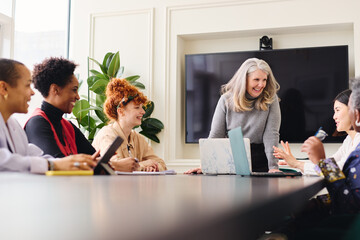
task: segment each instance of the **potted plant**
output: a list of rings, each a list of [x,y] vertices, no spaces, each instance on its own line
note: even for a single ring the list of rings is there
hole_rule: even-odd
[[[119,52],[114,53],[108,52],[101,63],[92,58],[88,58],[88,74],[89,76],[87,80],[88,88],[88,92],[87,99],[84,98],[76,102],[76,103],[73,109],[73,113],[78,123],[79,127],[87,132],[89,141],[92,142],[97,131],[107,124],[109,121],[103,111],[103,105],[106,99],[105,91],[108,83],[110,82],[112,78],[121,78],[124,72],[124,67],[120,65],[120,59]],[[149,103],[143,107],[145,111],[142,120],[139,133],[156,142],[159,143],[160,141],[156,135],[164,128],[163,123],[158,119],[150,117],[155,107],[154,102],[149,101]],[[145,86],[141,83],[137,81],[140,77],[139,75],[124,77],[129,83],[141,89],[145,89]],[[89,70],[89,61],[95,62],[100,68],[101,72],[94,69]]]

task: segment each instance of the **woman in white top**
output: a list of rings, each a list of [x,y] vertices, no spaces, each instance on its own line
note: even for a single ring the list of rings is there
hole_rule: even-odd
[[[27,113],[28,109],[28,103],[34,93],[31,87],[31,75],[26,66],[19,62],[13,60],[0,58],[0,171],[13,171],[37,173],[44,173],[48,170],[89,170],[96,165],[96,159],[98,152],[93,155],[79,154],[57,159],[49,155],[43,155],[43,151],[33,144],[29,144],[25,132],[17,121],[11,116],[15,113]]]
[[[332,156],[335,160],[340,168],[341,170],[345,162],[349,155],[356,147],[360,142],[360,133],[358,133],[352,129],[350,120],[348,112],[348,103],[351,92],[351,90],[349,89],[342,92],[335,97],[334,102],[334,113],[333,118],[336,123],[336,130],[339,132],[346,132],[348,136],[345,139],[343,143],[336,153]],[[285,160],[288,165],[299,169],[305,174],[316,174],[315,165],[310,161],[304,162],[297,160],[292,154],[288,142],[285,143],[281,141],[284,150],[274,147],[274,153],[273,155],[277,158]]]

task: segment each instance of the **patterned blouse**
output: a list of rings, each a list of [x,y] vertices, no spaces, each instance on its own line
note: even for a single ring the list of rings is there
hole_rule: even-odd
[[[333,214],[356,213],[360,213],[360,143],[351,154],[346,161],[342,171],[338,166],[335,160],[331,158],[320,161],[318,165],[320,168],[325,178],[326,182],[326,186],[330,195],[331,201],[331,209]],[[359,173],[359,179],[357,176]]]

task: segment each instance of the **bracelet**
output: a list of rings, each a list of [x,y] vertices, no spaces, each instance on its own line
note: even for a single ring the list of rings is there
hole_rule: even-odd
[[[54,169],[54,165],[53,161],[48,160],[48,169],[49,171],[53,171]]]

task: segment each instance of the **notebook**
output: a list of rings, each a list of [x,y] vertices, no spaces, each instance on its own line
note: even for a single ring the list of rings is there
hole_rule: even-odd
[[[175,170],[163,170],[165,171],[151,172],[140,171],[126,172],[116,171],[114,172],[118,175],[175,175],[177,174]]]
[[[214,174],[236,174],[235,169],[234,161],[231,149],[230,140],[227,138],[200,138],[199,141],[200,156],[202,172],[209,175]],[[250,143],[249,139],[245,138],[244,142],[247,153],[250,159]]]
[[[229,137],[230,141],[232,154],[234,159],[235,171],[237,175],[250,176],[276,177],[296,176],[300,176],[303,174],[300,172],[277,172],[273,173],[265,172],[251,172],[251,155],[247,154],[244,141],[241,126],[228,132]]]

